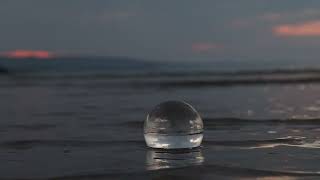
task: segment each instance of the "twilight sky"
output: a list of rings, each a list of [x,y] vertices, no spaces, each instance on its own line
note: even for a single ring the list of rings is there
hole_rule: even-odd
[[[320,57],[320,0],[163,0],[159,1],[141,0],[73,0],[64,1],[40,0],[0,0],[0,53],[7,53],[14,50],[47,51],[59,55],[87,55],[110,56],[123,56],[155,60],[185,60],[189,61],[238,59],[243,60],[261,60],[316,59]]]

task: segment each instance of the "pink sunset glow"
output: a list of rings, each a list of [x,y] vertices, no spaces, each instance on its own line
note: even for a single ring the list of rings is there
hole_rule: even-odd
[[[310,21],[297,24],[284,24],[273,27],[273,33],[278,36],[320,36],[320,20],[316,21]]]
[[[218,44],[212,43],[207,43],[202,42],[198,43],[193,43],[191,49],[192,47],[192,51],[196,53],[203,53],[207,52],[220,51],[223,47],[223,46]]]
[[[43,50],[15,50],[11,51],[5,52],[0,53],[0,55],[5,57],[12,58],[18,58],[16,59],[25,58],[33,58],[44,59],[48,59],[54,57],[54,54],[51,52]]]

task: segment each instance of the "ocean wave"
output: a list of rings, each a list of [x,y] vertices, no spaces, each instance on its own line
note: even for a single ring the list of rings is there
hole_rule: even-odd
[[[205,164],[201,165],[171,168],[155,170],[143,170],[131,172],[104,172],[103,168],[90,172],[76,173],[76,174],[44,178],[31,178],[35,180],[53,180],[57,179],[64,180],[70,180],[93,179],[187,179],[191,180],[202,179],[210,179],[214,178],[225,179],[235,178],[240,179],[249,179],[264,178],[281,179],[285,178],[287,179],[304,178],[311,177],[315,178],[320,176],[320,171],[308,171],[282,170],[278,170],[258,169],[227,165],[211,164]],[[27,180],[32,179],[30,178],[21,178],[21,180]]]
[[[121,145],[126,145],[126,146],[131,144],[136,145],[144,145],[144,141],[131,140],[121,141],[95,141],[75,140],[48,140],[32,139],[30,140],[15,140],[7,141],[0,143],[0,148],[13,149],[30,149],[36,147],[97,147]]]
[[[204,117],[203,120],[205,124],[205,126],[226,125],[277,125],[284,124],[291,125],[289,124],[296,125],[315,125],[320,124],[320,119],[318,118],[308,118],[300,119],[296,118],[278,119],[251,119],[245,118],[225,117],[216,117],[212,118],[208,117]],[[143,121],[127,121],[127,122],[115,124],[115,125],[131,127],[131,128],[135,128],[142,127],[143,125]]]
[[[145,147],[145,143],[144,140],[126,140],[120,141],[122,140],[114,141],[96,141],[74,140],[46,140],[32,139],[30,140],[17,140],[5,141],[0,144],[0,148],[11,149],[30,149],[36,147],[76,147],[89,148],[96,147],[125,146],[141,146]],[[235,141],[231,140],[218,141],[206,140],[203,141],[203,146],[207,148],[214,146],[239,147],[246,148],[254,148],[284,145],[285,146],[302,146],[307,144],[310,148],[312,144],[319,146],[318,143],[312,142],[306,142],[304,137],[294,136],[289,136],[285,137],[277,138],[273,139],[255,140],[239,140]]]
[[[169,70],[150,71],[115,71],[71,72],[32,73],[6,73],[3,77],[8,78],[9,81],[3,81],[0,83],[0,87],[35,86],[43,86],[84,87],[109,87],[128,86],[132,88],[193,88],[208,87],[243,86],[272,85],[295,84],[316,84],[320,83],[320,69],[280,69],[278,70],[250,70],[228,71],[190,71],[186,70],[174,72],[170,72]]]

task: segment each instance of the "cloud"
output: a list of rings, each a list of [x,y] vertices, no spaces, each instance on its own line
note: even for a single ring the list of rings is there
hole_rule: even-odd
[[[268,21],[275,21],[280,20],[286,17],[286,16],[285,14],[277,13],[265,13],[267,14],[263,14],[263,15],[258,17],[258,19]]]
[[[191,47],[192,48],[192,52],[197,53],[203,53],[214,52],[221,51],[223,48],[224,47],[220,44],[213,43],[201,42],[196,42],[198,43],[193,43]]]
[[[98,20],[102,22],[118,21],[122,20],[126,20],[137,15],[137,13],[129,11],[105,11],[107,12],[103,12],[99,14],[98,15]]]
[[[231,27],[236,28],[250,28],[255,26],[259,23],[271,23],[280,21],[287,18],[282,14],[276,13],[267,13],[259,16],[246,18],[236,19],[234,20],[230,23]]]
[[[240,28],[249,27],[256,25],[258,23],[270,24],[281,23],[290,22],[305,21],[316,18],[320,16],[320,11],[319,9],[309,8],[305,8],[307,9],[302,9],[298,11],[290,12],[292,11],[286,12],[266,12],[256,16],[244,18],[236,19],[231,22],[232,27]]]
[[[283,24],[275,26],[272,29],[273,34],[277,35],[278,36],[320,36],[320,20],[315,20],[317,21],[308,21],[296,24]]]
[[[258,19],[267,21],[271,22],[278,21],[284,21],[300,19],[308,19],[319,16],[320,14],[320,13],[319,9],[315,9],[308,8],[304,9],[299,10],[301,11],[287,12],[269,12],[257,17]]]
[[[31,58],[46,59],[54,57],[54,54],[51,52],[46,51],[42,50],[14,50],[12,51],[4,52],[0,52],[0,55],[5,57],[12,58]]]

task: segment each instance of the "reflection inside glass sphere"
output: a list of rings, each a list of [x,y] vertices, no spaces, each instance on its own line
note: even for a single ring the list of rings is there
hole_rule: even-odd
[[[166,101],[156,106],[148,115],[144,123],[144,136],[147,146],[154,148],[169,149],[175,149],[194,148],[200,146],[203,138],[203,122],[198,112],[189,104],[185,102],[181,101]]]
[[[153,149],[149,148],[147,152],[146,157],[146,166],[147,170],[156,170],[168,168],[174,168],[190,166],[201,165],[204,161],[204,157],[202,153],[201,148],[189,149],[168,150],[160,149]]]

